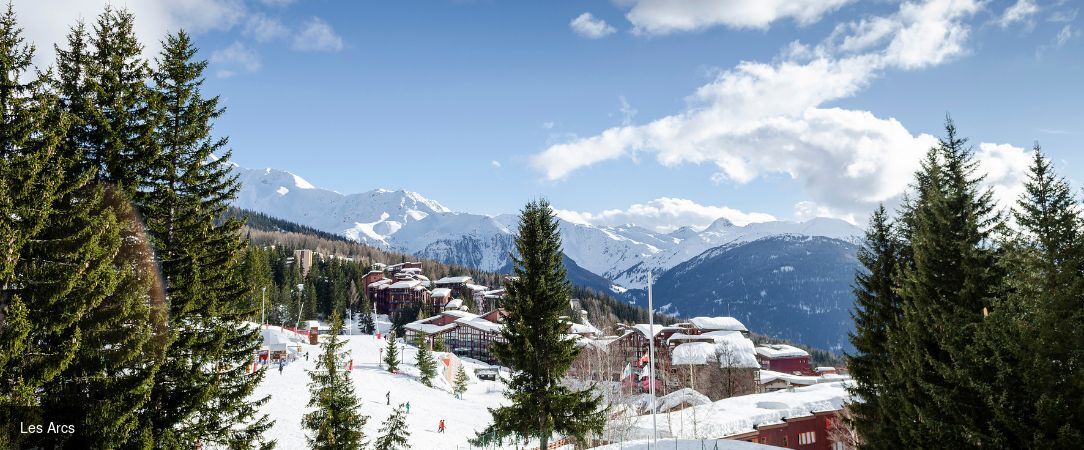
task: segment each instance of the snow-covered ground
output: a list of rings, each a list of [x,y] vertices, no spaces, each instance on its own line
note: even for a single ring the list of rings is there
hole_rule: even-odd
[[[386,340],[369,335],[343,336],[354,362],[351,378],[362,405],[360,411],[369,418],[364,430],[368,441],[374,440],[382,423],[399,403],[410,402],[410,412],[406,420],[410,434],[410,447],[417,449],[467,449],[467,441],[492,421],[487,408],[498,406],[504,402],[503,387],[499,382],[479,380],[473,376],[473,369],[481,366],[470,361],[463,361],[471,380],[467,391],[461,399],[455,399],[444,379],[435,380],[433,388],[425,387],[417,378],[418,371],[414,366],[416,351],[413,347],[400,345],[403,363],[398,374],[391,374],[379,365],[380,349],[386,349]],[[277,448],[288,449],[307,448],[305,432],[301,425],[301,417],[307,411],[309,375],[307,371],[315,368],[320,350],[320,346],[301,344],[301,355],[309,352],[308,361],[303,357],[287,364],[280,375],[277,366],[266,367],[267,373],[255,393],[258,398],[269,394],[270,398],[260,409],[276,422],[268,435],[279,442]],[[445,419],[446,431],[443,435],[437,433],[438,422]],[[385,395],[390,392],[391,406],[387,405]]]
[[[731,450],[777,450],[781,447],[771,446],[740,441],[706,439],[708,440],[676,439],[659,439],[655,448],[659,450],[702,450],[706,449]],[[592,450],[651,450],[651,440],[638,440],[618,444],[596,447]]]

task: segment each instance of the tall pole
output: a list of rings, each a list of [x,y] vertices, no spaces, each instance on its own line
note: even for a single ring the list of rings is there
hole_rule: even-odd
[[[266,319],[264,305],[266,297],[266,286],[262,287],[261,311],[261,323],[265,328],[266,326]]]
[[[649,323],[649,387],[652,404],[652,423],[653,427],[652,440],[652,450],[657,447],[657,426],[656,411],[657,407],[655,366],[654,343],[654,339],[655,333],[653,319],[652,280],[652,274],[649,270],[648,275],[648,301]]]

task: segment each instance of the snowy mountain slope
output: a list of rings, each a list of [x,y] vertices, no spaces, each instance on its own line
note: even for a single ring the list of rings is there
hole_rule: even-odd
[[[272,169],[248,169],[234,167],[242,185],[234,204],[239,207],[257,211],[333,233],[344,235],[359,242],[388,247],[390,237],[407,225],[415,223],[433,214],[450,213],[447,208],[416,193],[402,190],[394,191],[380,189],[358,194],[344,195],[333,191],[316,188],[300,177],[288,172]]]
[[[853,300],[851,284],[858,265],[856,244],[840,239],[787,234],[764,237],[750,242],[733,243],[710,249],[657,276],[653,291],[656,304],[665,305],[685,316],[712,315],[732,315],[759,333],[788,339],[825,349],[850,349],[846,336],[853,326],[849,313]],[[630,291],[630,295],[641,298],[644,291]]]
[[[236,168],[243,185],[235,205],[345,236],[362,243],[415,254],[421,257],[493,271],[504,271],[509,265],[509,254],[514,250],[513,237],[518,221],[518,214],[484,215],[450,211],[439,203],[409,191],[375,190],[350,196],[317,188],[296,175],[281,170]],[[862,233],[859,228],[838,219],[818,218],[803,222],[776,221],[737,226],[725,219],[719,219],[703,230],[684,227],[669,233],[659,233],[635,225],[603,226],[575,222],[559,218],[564,252],[575,264],[580,278],[596,289],[609,291],[626,300],[636,298],[635,292],[625,295],[625,289],[642,289],[646,284],[646,274],[650,270],[657,276],[711,249],[737,246],[769,237],[788,236],[814,236],[854,244]],[[598,276],[609,281],[610,286],[603,286]]]

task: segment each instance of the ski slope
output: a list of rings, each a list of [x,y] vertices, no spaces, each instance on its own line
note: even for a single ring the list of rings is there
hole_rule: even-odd
[[[379,366],[380,349],[386,349],[386,340],[369,335],[340,336],[347,342],[346,347],[354,361],[351,379],[362,405],[361,413],[369,417],[364,429],[367,442],[373,442],[382,423],[399,403],[410,402],[410,411],[406,420],[410,434],[410,447],[416,449],[468,449],[467,441],[491,422],[491,416],[487,409],[504,404],[503,387],[499,382],[479,380],[473,376],[473,369],[483,365],[463,360],[471,382],[462,399],[455,399],[448,384],[438,377],[433,388],[425,387],[417,378],[418,370],[414,367],[416,348],[399,344],[403,362],[399,374],[391,374]],[[301,344],[301,357],[287,364],[280,375],[277,366],[267,367],[264,379],[253,394],[257,397],[270,396],[268,401],[260,409],[276,422],[267,435],[278,442],[277,448],[288,449],[308,448],[305,435],[306,431],[301,425],[302,415],[309,410],[308,370],[315,369],[321,347],[315,345]],[[445,419],[446,431],[443,435],[437,433],[438,421]],[[386,403],[385,394],[390,392],[391,406]],[[309,353],[307,362],[303,356],[305,352]]]

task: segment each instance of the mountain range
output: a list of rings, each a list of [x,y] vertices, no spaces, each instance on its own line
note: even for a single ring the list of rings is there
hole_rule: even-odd
[[[669,313],[687,316],[724,313],[740,318],[753,330],[825,348],[847,348],[851,299],[849,285],[857,265],[855,254],[862,230],[839,219],[818,218],[802,222],[776,221],[738,226],[721,217],[703,230],[687,226],[665,234],[632,224],[608,227],[558,218],[570,281],[579,285],[608,293],[618,298],[644,305],[648,271],[655,275],[654,298]],[[242,186],[235,205],[347,237],[357,242],[443,262],[499,272],[509,272],[518,217],[512,213],[493,216],[452,211],[437,202],[412,191],[379,189],[348,195],[316,187],[297,175],[276,169],[249,169],[234,167]]]

